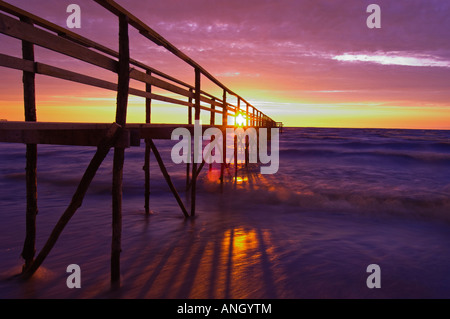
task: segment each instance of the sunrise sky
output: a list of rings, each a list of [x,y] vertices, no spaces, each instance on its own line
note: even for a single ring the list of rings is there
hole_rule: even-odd
[[[162,1],[116,0],[123,6],[201,65],[223,83],[276,121],[281,121],[287,126],[405,128],[450,129],[450,1],[444,0],[225,0],[166,0]],[[110,122],[114,120],[115,93],[38,75],[36,79],[38,121],[59,121]],[[117,50],[118,21],[116,17],[91,0],[45,0],[41,1],[9,0],[8,2],[66,28],[66,7],[74,2],[81,7],[81,29],[72,29],[77,33]],[[164,72],[193,84],[194,71],[162,48],[155,45],[132,30],[131,35],[132,57]],[[0,119],[23,120],[21,72],[0,67]],[[41,62],[110,80],[115,80],[113,75],[67,57],[37,47],[36,60]],[[186,108],[155,102],[153,106],[153,121],[158,122],[185,122]],[[130,97],[128,122],[144,122],[144,102],[142,98]],[[382,29],[368,29],[366,7],[374,2],[381,7]],[[0,35],[0,53],[21,56],[20,41]],[[204,89],[220,96],[219,90],[206,81]],[[132,83],[133,87],[142,88],[141,84]]]

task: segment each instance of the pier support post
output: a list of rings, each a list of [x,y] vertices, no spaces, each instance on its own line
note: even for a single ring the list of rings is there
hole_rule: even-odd
[[[247,134],[245,137],[245,167],[248,167],[249,159],[249,137]]]
[[[196,161],[198,148],[202,149],[202,145],[195,145],[200,142],[194,139],[194,158],[192,166],[192,171],[191,194],[191,217],[195,217],[196,194],[197,167],[197,163]],[[195,68],[195,107],[195,121],[200,121],[200,102],[201,76],[200,69]]]
[[[210,125],[215,125],[215,98],[212,98],[211,103],[211,108],[210,121]],[[209,166],[209,171],[212,171],[212,163],[210,163]],[[213,134],[211,137],[211,142],[213,142],[215,138]]]
[[[238,168],[238,138],[236,134],[234,137],[234,159],[235,177],[235,181],[236,183]]]
[[[152,139],[149,139],[149,144],[156,159],[163,175],[169,187],[173,194],[183,213],[186,218],[190,217],[174,185],[173,184],[162,159]]]
[[[192,121],[192,95],[193,91],[192,88],[188,90],[191,95],[188,99],[189,106],[188,109],[188,124],[192,125],[193,124]],[[186,163],[186,192],[190,186],[190,163]],[[191,158],[192,160],[192,155]]]
[[[114,153],[112,191],[112,233],[111,256],[111,282],[115,285],[120,285],[120,258],[121,248],[122,226],[122,194],[123,170],[125,149],[120,147],[114,147]],[[128,24],[128,17],[123,14],[119,14],[119,56],[118,79],[117,107],[116,112],[116,122],[123,127],[125,127],[126,121],[129,86],[129,62],[130,58],[129,47]]]
[[[111,148],[115,143],[119,137],[121,130],[120,126],[114,123],[107,132],[104,138],[97,148],[97,150],[87,168],[75,192],[69,205],[60,218],[42,249],[36,258],[27,269],[26,268],[22,276],[26,279],[32,276],[36,270],[37,270],[48,255],[65,227],[77,210],[81,206],[86,193],[101,164]]]
[[[21,255],[25,262],[22,271],[24,271],[32,264],[36,251],[35,247],[36,235],[36,215],[38,214],[37,197],[37,144],[26,144],[26,196],[27,200],[26,213],[26,234],[22,252]],[[24,71],[23,76],[24,107],[25,121],[36,122],[37,118],[36,113],[35,84],[35,73]],[[22,41],[22,55],[24,60],[34,61],[34,45],[31,43],[26,41]],[[30,18],[21,18],[21,21],[31,24]]]
[[[146,214],[150,214],[150,152],[151,150],[148,138],[145,141],[145,160],[144,164],[145,180],[145,189],[144,193],[145,198],[145,202],[144,206]],[[146,123],[149,124],[151,123],[151,98],[146,97]],[[146,93],[152,93],[152,88],[151,84],[146,83]],[[151,71],[147,71],[147,75],[151,75]]]
[[[223,138],[222,159],[221,168],[220,179],[221,187],[223,187],[224,177],[224,173],[226,162],[226,130],[228,123],[227,99],[227,93],[225,89],[223,91],[223,110],[222,119],[223,133],[222,131]]]

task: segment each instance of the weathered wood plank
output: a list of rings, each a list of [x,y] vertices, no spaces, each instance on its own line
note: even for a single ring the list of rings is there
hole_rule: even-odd
[[[19,58],[3,54],[0,54],[0,66],[24,71],[29,72],[34,72],[35,70],[35,64],[33,61],[29,61]]]
[[[48,49],[70,56],[89,63],[106,69],[116,73],[118,62],[108,57],[67,39],[58,36],[41,29],[36,28],[26,23],[17,20],[13,18],[0,13],[0,33],[41,46]]]
[[[18,17],[27,17],[35,24],[40,26],[48,30],[56,33],[62,37],[66,38],[84,46],[92,48],[116,58],[120,57],[118,52],[82,36],[39,17],[28,12],[3,1],[0,1],[0,9],[8,13]],[[166,79],[184,86],[188,88],[192,88],[194,87],[171,76],[133,59],[130,59],[130,63],[152,73],[156,74]]]
[[[113,50],[73,32],[69,30],[59,26],[33,14],[3,1],[0,1],[0,9],[3,11],[20,18],[24,17],[29,19],[34,24],[56,33],[61,36],[71,40],[77,43],[87,47],[91,47],[115,57],[118,57],[118,53]]]
[[[188,90],[179,87],[162,80],[154,77],[148,74],[142,72],[135,69],[130,70],[130,78],[149,84],[158,87],[172,92],[178,94],[182,95],[186,97],[192,97],[192,93]]]
[[[107,81],[96,78],[71,71],[52,66],[45,64],[37,62],[36,65],[36,70],[38,74],[40,74],[58,78],[87,85],[106,89],[110,90],[117,91],[117,84]]]
[[[145,83],[150,84],[159,88],[175,93],[191,99],[194,97],[193,89],[185,89],[150,75],[144,73],[133,68],[130,72],[130,76],[132,79],[140,81]],[[200,99],[202,102],[211,103],[211,98],[217,99],[215,97],[200,90],[200,93],[207,96],[200,95]],[[222,107],[222,103],[214,101],[213,103],[218,106]]]
[[[66,145],[89,146],[97,146],[106,133],[106,129],[24,129],[0,129],[0,142],[13,143],[36,144]],[[138,140],[131,143],[130,130],[123,130],[119,138],[114,146],[117,147],[127,148],[131,146],[139,146]]]
[[[110,90],[117,91],[117,84],[107,81],[60,68],[37,62],[33,63],[17,58],[1,54],[0,55],[0,66],[11,67],[16,69],[32,71],[35,69],[36,73],[83,84]],[[175,104],[187,106],[192,106],[192,103],[148,92],[136,89],[130,88],[129,91],[130,94],[160,101]],[[200,106],[202,110],[211,111],[208,107]],[[215,110],[213,112],[221,113],[223,111]]]

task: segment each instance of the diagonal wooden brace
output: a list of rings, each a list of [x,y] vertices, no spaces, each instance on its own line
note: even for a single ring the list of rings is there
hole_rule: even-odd
[[[113,123],[107,132],[101,143],[98,145],[97,150],[87,168],[68,207],[60,218],[53,230],[46,243],[36,258],[27,269],[26,268],[21,276],[25,279],[30,278],[40,266],[50,252],[65,227],[75,213],[78,208],[81,207],[84,197],[99,167],[119,137],[122,131],[121,126],[115,123]]]

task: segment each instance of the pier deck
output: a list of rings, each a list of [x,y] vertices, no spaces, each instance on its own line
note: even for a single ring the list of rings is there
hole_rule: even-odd
[[[20,41],[22,46],[21,58],[0,53],[0,66],[20,71],[23,75],[23,91],[25,122],[0,121],[0,142],[26,143],[26,190],[27,210],[25,214],[26,224],[26,234],[22,254],[24,261],[22,275],[25,279],[31,277],[44,261],[66,225],[81,205],[91,182],[109,151],[114,150],[112,181],[112,232],[111,255],[111,284],[120,284],[120,262],[122,223],[122,183],[126,149],[145,141],[144,171],[145,177],[145,210],[150,211],[150,154],[153,153],[164,176],[186,219],[195,216],[196,182],[200,167],[195,162],[186,164],[186,191],[190,192],[190,210],[185,206],[173,184],[155,145],[152,139],[169,139],[174,128],[184,127],[193,130],[193,122],[200,119],[200,112],[209,112],[211,121],[201,128],[217,127],[223,131],[230,126],[228,119],[240,116],[245,120],[244,127],[265,128],[282,128],[282,123],[275,121],[223,84],[210,73],[127,10],[111,0],[93,0],[109,14],[116,16],[119,27],[118,42],[118,52],[6,2],[0,0],[0,33]],[[37,203],[37,160],[39,144],[95,146],[97,150],[86,170],[70,203],[59,220],[41,251],[35,256]],[[117,92],[115,123],[79,123],[39,122],[35,88],[36,74]],[[136,29],[140,36],[164,48],[192,68],[195,80],[193,84],[185,82],[130,57],[129,27]],[[36,61],[34,50],[35,46],[90,64],[92,68],[111,72],[117,77],[117,82],[76,72],[51,65],[53,61]],[[187,123],[182,124],[174,123],[158,124],[152,123],[151,114],[152,101],[159,101],[185,107],[187,111]],[[145,119],[140,123],[127,123],[128,99],[130,95],[145,97]],[[223,92],[218,96],[205,92],[201,85],[206,78]],[[145,89],[131,87],[131,80],[145,85]],[[223,153],[224,160],[221,166],[221,182],[226,161]],[[167,93],[155,93],[151,88],[157,88]],[[216,123],[216,117],[220,117],[222,123]]]

